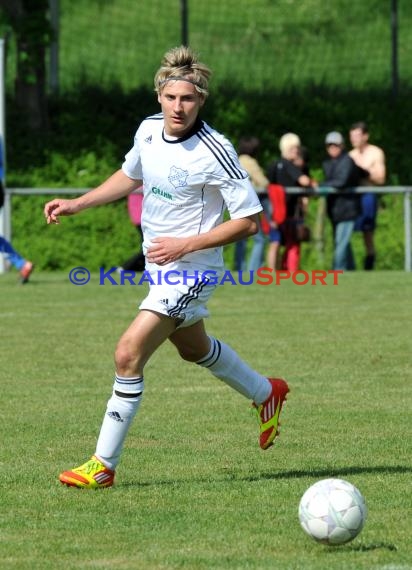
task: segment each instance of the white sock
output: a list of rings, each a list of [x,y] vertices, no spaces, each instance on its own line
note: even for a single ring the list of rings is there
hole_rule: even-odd
[[[218,378],[245,396],[251,399],[258,405],[262,403],[269,397],[271,390],[271,386],[267,378],[259,374],[242,361],[236,352],[226,344],[210,336],[211,346],[209,353],[196,364],[207,368]]]
[[[137,377],[127,378],[116,375],[112,395],[108,402],[106,413],[104,417],[97,443],[95,455],[110,469],[115,470],[119,461],[124,442],[130,426],[142,400],[142,395],[144,388],[143,377]]]

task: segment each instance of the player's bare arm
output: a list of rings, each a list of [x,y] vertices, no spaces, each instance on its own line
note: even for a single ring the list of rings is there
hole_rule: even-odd
[[[192,252],[215,247],[219,247],[253,235],[258,232],[259,222],[257,214],[244,218],[229,220],[221,224],[210,231],[205,233],[193,236],[181,238],[169,237],[160,237],[152,239],[152,244],[147,253],[147,257],[148,261],[159,265],[163,265],[179,259],[185,255]]]
[[[48,224],[59,224],[59,216],[67,216],[75,214],[85,209],[115,201],[127,195],[141,186],[142,181],[129,178],[120,168],[103,183],[93,190],[77,198],[71,199],[55,199],[47,203],[44,208],[44,214]]]

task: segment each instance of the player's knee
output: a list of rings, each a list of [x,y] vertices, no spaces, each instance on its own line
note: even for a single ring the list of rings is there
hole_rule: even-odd
[[[129,344],[124,342],[119,342],[116,348],[115,355],[115,361],[116,369],[120,375],[135,374],[138,368],[139,360],[138,356]]]

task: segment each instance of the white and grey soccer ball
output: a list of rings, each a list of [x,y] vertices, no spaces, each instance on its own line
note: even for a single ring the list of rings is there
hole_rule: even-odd
[[[352,540],[359,534],[363,527],[367,516],[367,508],[364,498],[358,489],[352,484],[344,480],[332,478],[318,481],[306,490],[301,499],[299,506],[299,520],[304,531],[316,541],[330,545],[339,545],[344,544]]]

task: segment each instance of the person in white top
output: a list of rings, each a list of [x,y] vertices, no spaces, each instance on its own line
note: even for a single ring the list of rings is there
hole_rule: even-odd
[[[244,136],[239,140],[238,151],[239,162],[243,169],[248,173],[250,181],[256,192],[263,209],[269,211],[267,188],[269,182],[265,174],[256,157],[260,144],[260,139],[255,136]],[[256,272],[263,264],[266,239],[261,228],[253,237],[253,245],[247,265],[247,270]],[[243,270],[245,265],[247,240],[238,240],[235,245],[234,267],[238,270]]]
[[[369,143],[369,131],[366,123],[361,121],[351,125],[349,133],[350,140],[353,147],[349,154],[357,165],[368,172],[369,176],[363,180],[363,185],[381,185],[385,184],[386,174],[385,155],[382,149],[375,145]],[[365,247],[364,270],[370,270],[374,269],[376,256],[374,237],[378,207],[378,202],[377,195],[373,193],[365,193],[361,195],[361,207],[362,211],[360,216],[355,223],[355,231],[362,231]]]
[[[251,400],[256,409],[260,425],[259,445],[263,449],[270,448],[277,434],[280,410],[288,392],[288,385],[283,379],[268,378],[254,371],[229,346],[206,333],[203,318],[208,315],[206,304],[215,286],[205,276],[207,271],[220,271],[223,267],[222,246],[256,233],[261,206],[246,172],[241,168],[235,150],[229,141],[201,120],[199,114],[208,94],[209,70],[188,47],[182,46],[166,52],[155,78],[155,86],[162,113],[144,119],[137,131],[132,149],[127,153],[122,167],[98,187],[83,196],[71,200],[55,199],[45,204],[44,213],[48,223],[59,223],[59,216],[75,214],[86,208],[103,204],[122,198],[143,184],[144,195],[142,221],[147,271],[158,279],[159,272],[173,272],[174,279],[151,285],[149,293],[141,304],[139,313],[119,340],[115,353],[116,371],[112,395],[108,403],[94,455],[82,465],[62,473],[59,478],[62,483],[73,487],[96,488],[111,486],[128,430],[141,402],[144,386],[143,378],[144,366],[155,351],[167,339],[173,343],[182,358],[208,368],[214,375]],[[227,208],[231,219],[224,221],[224,213]]]

